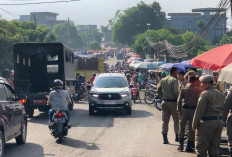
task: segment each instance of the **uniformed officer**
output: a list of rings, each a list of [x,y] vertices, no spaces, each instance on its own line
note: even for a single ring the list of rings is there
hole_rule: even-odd
[[[229,95],[228,93],[224,106],[223,113],[223,120],[226,124],[227,130],[228,144],[230,155],[230,157],[232,157],[232,86],[230,89]]]
[[[222,111],[225,99],[225,96],[219,91],[213,88],[213,77],[210,75],[206,75],[201,77],[200,76],[201,86],[203,88],[203,92],[201,94],[199,98],[197,107],[194,115],[193,122],[192,126],[194,131],[196,131],[196,136],[195,140],[196,144],[196,152],[198,156],[199,157],[207,157],[207,150],[210,157],[218,157],[219,155],[219,148],[221,140],[221,136],[223,125],[222,115]]]
[[[188,139],[187,146],[185,151],[188,152],[193,152],[194,150],[194,142],[195,134],[192,129],[192,122],[194,114],[197,104],[199,96],[202,91],[202,90],[198,85],[199,77],[194,76],[190,76],[188,82],[189,82],[189,86],[185,88],[181,89],[181,91],[177,102],[178,106],[178,110],[180,117],[179,137],[179,142],[180,144],[178,150],[182,151],[184,147],[183,145],[184,141],[185,130],[187,123],[188,125]]]
[[[174,130],[176,134],[176,136],[175,141],[179,141],[178,137],[179,123],[179,119],[177,109],[177,100],[179,93],[177,76],[178,72],[176,67],[172,67],[170,70],[170,75],[162,79],[159,85],[158,86],[158,94],[163,98],[162,107],[162,131],[164,144],[168,144],[169,142],[167,137],[168,131],[168,127],[171,114],[172,115],[174,122]]]
[[[184,76],[185,76],[185,72],[182,71],[177,73],[179,74],[177,75],[179,83],[179,90],[180,90],[185,87],[187,83]]]

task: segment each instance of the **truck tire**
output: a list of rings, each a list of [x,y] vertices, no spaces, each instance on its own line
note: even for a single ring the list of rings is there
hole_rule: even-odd
[[[31,119],[33,116],[34,112],[34,108],[29,105],[26,105],[25,108],[26,113]]]
[[[4,143],[5,145],[4,137],[2,131],[0,131],[0,157],[3,157],[4,155]]]
[[[89,114],[90,116],[94,115],[94,108],[93,107],[89,105]]]
[[[23,120],[21,128],[21,135],[19,135],[19,136],[14,139],[16,139],[16,143],[19,144],[25,144],[27,135],[27,122],[24,120]]]

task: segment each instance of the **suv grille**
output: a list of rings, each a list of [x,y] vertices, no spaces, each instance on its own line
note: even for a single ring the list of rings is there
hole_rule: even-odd
[[[118,94],[100,94],[99,97],[99,99],[104,100],[117,100],[121,99],[121,96]]]

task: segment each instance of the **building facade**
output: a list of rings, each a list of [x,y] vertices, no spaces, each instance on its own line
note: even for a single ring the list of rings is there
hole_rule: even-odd
[[[90,30],[97,30],[97,25],[77,25],[77,30],[79,34],[83,34]]]
[[[20,21],[34,21],[36,25],[45,25],[49,27],[53,27],[54,25],[63,23],[64,22],[68,20],[57,20],[57,16],[59,15],[58,13],[48,12],[31,12],[30,15],[20,15]],[[74,24],[74,22],[70,22],[73,24]]]
[[[167,19],[167,26],[170,26],[175,27],[179,29],[184,32],[188,30],[202,35],[207,40],[216,41],[220,40],[223,35],[224,34],[225,34],[227,29],[226,24],[227,20],[226,13],[223,12],[227,9],[222,9],[219,15],[207,30],[205,34],[201,34],[202,29],[205,29],[202,27],[201,29],[199,26],[199,22],[203,22],[204,26],[206,26],[212,18],[218,11],[218,8],[202,8],[198,9],[192,9],[192,13],[170,13],[167,15],[171,17]]]

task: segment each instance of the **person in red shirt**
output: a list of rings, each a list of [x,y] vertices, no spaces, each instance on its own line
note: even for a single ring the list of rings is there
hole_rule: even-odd
[[[96,75],[94,72],[93,75],[90,77],[89,81],[92,86],[93,86],[93,83],[95,79]]]

